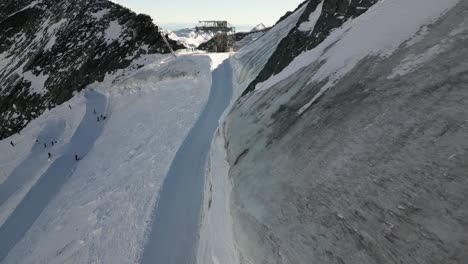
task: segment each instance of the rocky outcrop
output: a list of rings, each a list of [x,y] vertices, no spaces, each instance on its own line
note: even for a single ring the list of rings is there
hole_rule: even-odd
[[[143,54],[154,53],[168,53],[169,49],[165,45],[159,32],[149,16],[135,13],[119,5],[103,0],[60,1],[56,0],[22,0],[18,1],[1,1],[0,6],[0,140],[19,131],[33,119],[39,116],[45,109],[49,109],[70,99],[74,93],[97,81],[102,81],[106,74],[129,66],[133,60]],[[184,48],[172,40],[170,44],[175,49]]]

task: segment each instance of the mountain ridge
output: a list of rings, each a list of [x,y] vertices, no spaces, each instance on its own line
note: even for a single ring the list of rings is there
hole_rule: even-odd
[[[0,13],[7,17],[0,22],[0,60],[2,64],[0,70],[0,139],[16,133],[45,110],[65,102],[72,97],[74,92],[79,91],[94,82],[102,80],[107,73],[128,67],[135,58],[147,53],[166,53],[170,52],[160,35],[158,27],[153,24],[149,16],[135,13],[117,4],[102,0],[95,1],[83,0],[71,2],[65,2],[54,0],[41,0],[31,1],[23,0],[6,2],[0,5]],[[171,40],[170,44],[174,50],[184,47]]]

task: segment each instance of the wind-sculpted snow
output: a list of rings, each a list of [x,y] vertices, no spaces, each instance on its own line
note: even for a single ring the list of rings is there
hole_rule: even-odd
[[[468,77],[468,1],[393,0],[377,3],[369,11],[332,32],[319,46],[294,58],[288,66],[261,84],[261,88],[240,98],[226,120],[226,142],[232,191],[230,210],[233,217],[234,237],[241,263],[464,263],[468,261],[466,246],[468,239],[467,207],[468,165],[468,92],[466,88]],[[225,187],[218,184],[213,189]]]
[[[142,55],[152,53],[168,53],[169,51],[156,27],[149,16],[136,14],[129,10],[105,0],[91,1],[87,0],[69,1],[47,0],[23,0],[21,1],[3,1],[0,5],[0,139],[4,138],[18,132],[32,120],[41,115],[46,109],[50,109],[70,99],[74,94],[95,81],[101,81],[106,74],[127,67]],[[174,42],[170,41],[174,49],[184,47]]]

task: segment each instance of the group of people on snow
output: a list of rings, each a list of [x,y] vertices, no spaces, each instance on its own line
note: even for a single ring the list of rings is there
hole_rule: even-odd
[[[98,116],[97,117],[97,122],[104,121],[107,119],[107,116],[103,115],[104,114],[97,115],[97,113],[96,109],[94,109],[93,114]],[[75,154],[74,159],[75,157],[75,161],[77,161],[81,160],[81,157],[77,154]],[[50,141],[50,146],[52,147],[59,142],[55,141]],[[52,157],[52,156],[51,152],[48,152],[48,161],[50,161]],[[15,147],[15,143],[12,141],[10,141],[10,145],[13,147]],[[46,144],[49,142],[44,142],[42,143],[45,149],[48,145]],[[36,144],[41,144],[37,138],[36,140]],[[67,106],[71,109],[74,109],[69,105]],[[18,134],[21,134],[19,131]]]
[[[107,116],[106,116],[102,114],[98,115],[100,116],[97,116],[97,122],[103,121],[107,119]],[[93,112],[94,115],[97,115],[97,113],[96,109],[94,109]]]

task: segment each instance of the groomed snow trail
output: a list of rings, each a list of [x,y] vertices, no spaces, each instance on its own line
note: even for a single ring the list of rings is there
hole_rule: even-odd
[[[78,163],[74,159],[75,152],[82,158],[90,151],[93,146],[96,139],[100,136],[103,126],[103,122],[97,122],[96,117],[93,113],[94,109],[99,113],[103,113],[106,105],[106,97],[96,92],[88,92],[85,94],[86,100],[86,113],[78,128],[65,149],[64,154],[56,159],[31,189],[26,196],[6,221],[0,228],[0,262],[4,260],[8,255],[10,251],[23,237],[49,203],[67,181],[73,173]],[[17,176],[14,174],[24,174],[31,175],[31,170],[34,170],[34,162],[29,163],[24,169],[19,169],[24,165],[23,161],[12,176]],[[4,184],[8,184],[15,188],[19,188],[28,180],[21,176],[17,181],[15,177],[8,177],[18,182],[8,183],[8,179]],[[58,133],[54,124],[43,131],[43,133]],[[35,145],[32,150],[31,155],[40,155]],[[8,199],[12,193],[5,193],[0,199]],[[0,191],[4,191],[2,186]],[[26,169],[30,170],[28,174]],[[24,161],[28,162],[29,158]],[[45,158],[44,162],[48,162]]]
[[[201,115],[177,153],[162,187],[156,207],[153,213],[151,230],[141,260],[142,264],[156,263],[173,264],[187,264],[195,262],[195,255],[198,238],[200,219],[200,214],[203,197],[205,167],[213,136],[222,114],[229,104],[232,94],[232,71],[228,58],[212,73],[212,85],[208,101]]]

